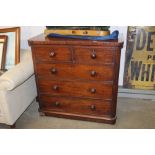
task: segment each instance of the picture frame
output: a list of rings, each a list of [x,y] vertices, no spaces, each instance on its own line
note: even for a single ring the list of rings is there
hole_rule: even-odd
[[[6,57],[7,45],[7,41],[8,37],[5,35],[0,35],[0,70],[5,70],[5,65]]]
[[[14,66],[20,62],[20,27],[11,27],[9,28],[0,28],[0,35],[7,35],[8,39],[7,48],[6,54],[6,58],[5,69],[8,69],[6,70],[10,69]]]

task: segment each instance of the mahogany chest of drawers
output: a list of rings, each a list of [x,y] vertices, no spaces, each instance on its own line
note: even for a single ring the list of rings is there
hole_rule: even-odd
[[[29,40],[29,45],[31,46],[35,71],[38,95],[39,105],[39,111],[48,116],[52,116],[84,120],[101,122],[108,123],[115,123],[116,119],[117,94],[118,88],[118,80],[121,49],[124,43],[116,41],[94,41],[71,39],[49,38],[45,38],[44,35],[40,35]]]

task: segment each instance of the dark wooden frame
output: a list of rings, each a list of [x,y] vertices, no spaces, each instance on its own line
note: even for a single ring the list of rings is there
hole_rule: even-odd
[[[15,38],[16,36],[15,41],[16,41],[15,48],[15,64],[18,64],[20,61],[20,27],[12,27],[10,28],[4,28],[0,29],[0,34],[12,32],[15,32]]]
[[[0,70],[5,70],[5,65],[6,57],[7,45],[7,41],[8,37],[5,35],[0,35],[0,39],[3,39],[5,41],[1,42],[0,43],[1,43],[5,44],[3,46],[2,54],[2,58],[0,66]]]

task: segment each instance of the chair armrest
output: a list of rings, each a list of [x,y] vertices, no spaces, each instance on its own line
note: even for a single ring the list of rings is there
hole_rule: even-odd
[[[5,73],[1,76],[0,77],[0,90],[11,90],[15,88],[20,85],[30,77],[34,72],[32,57],[32,56],[31,52],[26,52],[25,55],[26,53],[25,59],[21,60],[23,61],[21,62]]]

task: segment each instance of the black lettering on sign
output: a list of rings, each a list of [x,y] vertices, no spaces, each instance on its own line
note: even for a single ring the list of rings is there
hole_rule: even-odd
[[[147,60],[155,60],[155,55],[148,55],[147,58]]]
[[[137,39],[136,44],[137,42],[136,46],[136,50],[141,50],[145,47],[146,39],[146,31],[145,33],[144,29],[138,29],[137,35]],[[140,41],[142,38],[142,42],[140,45]]]
[[[154,65],[153,63],[152,68],[151,80],[153,83],[155,76],[155,63]]]
[[[152,35],[155,35],[155,32],[148,32],[148,38],[147,47],[147,51],[153,51],[153,47],[152,49],[151,47],[152,42],[153,44]]]
[[[148,55],[147,61],[148,60],[152,58],[152,55]]]
[[[139,61],[131,61],[131,80],[132,80],[136,79],[134,80],[138,81],[139,76],[142,63],[142,61],[137,62]]]
[[[142,67],[141,81],[144,81],[145,74],[146,76],[146,81],[149,81],[150,67],[152,65],[148,64],[147,66],[147,70],[145,70],[145,66],[147,65],[143,64]]]

